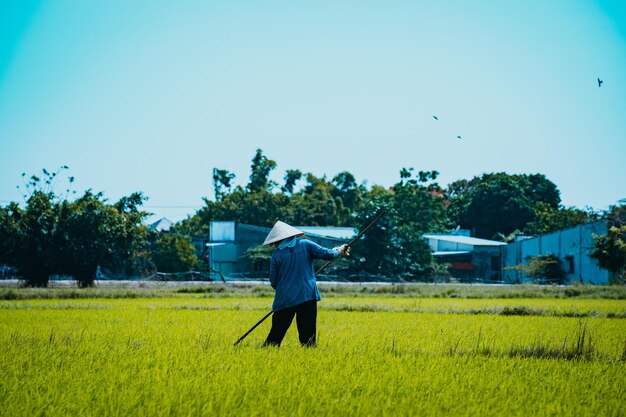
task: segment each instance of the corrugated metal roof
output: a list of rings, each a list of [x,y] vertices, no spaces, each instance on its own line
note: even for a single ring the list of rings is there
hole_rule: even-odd
[[[425,234],[423,237],[429,239],[435,239],[455,243],[471,245],[476,246],[499,246],[506,245],[506,243],[498,241],[489,240],[471,237],[454,235]]]
[[[434,256],[439,256],[454,255],[458,255],[469,254],[472,252],[470,251],[439,251],[431,253]]]
[[[358,234],[358,229],[349,227],[324,227],[302,226],[294,226],[298,229],[302,230],[306,234],[332,238],[337,239],[343,239],[348,240],[352,238]]]
[[[165,231],[165,232],[169,231],[171,227],[174,223],[168,219],[164,217],[151,224],[148,226],[148,230],[161,232]]]

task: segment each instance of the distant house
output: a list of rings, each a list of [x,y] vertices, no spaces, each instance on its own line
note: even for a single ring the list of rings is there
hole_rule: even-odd
[[[246,250],[262,245],[271,228],[257,226],[230,221],[211,221],[210,226],[209,241],[206,245],[208,252],[208,259],[211,268],[220,271],[223,275],[252,274],[266,274],[269,269],[268,260],[253,262],[245,256]],[[358,233],[358,229],[346,227],[324,227],[294,226],[306,233],[305,237],[323,246],[333,247],[347,242]]]
[[[173,222],[168,219],[164,217],[147,226],[149,231],[164,232],[169,232],[169,231],[173,225]]]
[[[423,235],[430,247],[434,258],[439,262],[452,264],[451,273],[453,277],[463,280],[477,280],[500,281],[502,277],[501,270],[501,255],[500,248],[507,245],[503,242],[476,238],[467,236],[468,233],[461,232],[450,234],[427,234]]]
[[[609,280],[609,272],[599,267],[596,261],[589,256],[594,245],[593,234],[602,235],[607,233],[607,224],[603,221],[598,221],[529,238],[512,243],[502,248],[503,270],[503,281],[508,282],[522,282],[531,281],[522,272],[508,269],[517,265],[527,263],[529,258],[539,255],[552,254],[557,256],[561,261],[561,266],[565,270],[567,281],[572,282],[578,282],[590,284],[606,284]]]

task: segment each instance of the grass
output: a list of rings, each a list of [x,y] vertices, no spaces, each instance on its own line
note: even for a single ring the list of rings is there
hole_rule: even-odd
[[[560,299],[603,299],[626,300],[626,286],[598,286],[586,285],[564,286],[514,285],[425,284],[421,283],[411,284],[384,284],[380,285],[366,284],[349,285],[332,283],[319,283],[320,292],[328,297],[344,297],[348,296],[359,297],[366,296],[425,298],[497,299],[527,299],[531,298]],[[49,299],[60,298],[67,299],[90,298],[149,298],[172,297],[188,294],[201,294],[212,297],[273,297],[273,289],[266,283],[228,283],[178,284],[174,283],[170,286],[155,286],[153,282],[106,282],[94,288],[26,288],[3,286],[0,280],[0,300],[37,299]]]
[[[592,336],[587,323],[580,322],[577,330],[571,342],[568,340],[568,336],[565,337],[561,345],[552,346],[548,343],[544,343],[540,340],[530,346],[512,346],[507,352],[509,356],[516,357],[522,357],[576,360],[593,360],[599,357],[596,346],[592,340]]]
[[[574,298],[415,298],[366,293],[328,296],[319,305],[318,330],[319,348],[306,350],[299,346],[295,326],[289,331],[281,348],[259,348],[270,327],[267,320],[238,347],[232,347],[233,342],[267,312],[272,299],[255,296],[253,290],[216,298],[212,292],[174,292],[172,296],[121,298],[35,298],[0,301],[0,416],[64,415],[71,416],[282,415],[377,415],[541,416],[621,415],[626,383],[626,319],[618,315],[626,309],[626,302],[618,299]],[[563,311],[596,312],[582,317],[558,313]]]

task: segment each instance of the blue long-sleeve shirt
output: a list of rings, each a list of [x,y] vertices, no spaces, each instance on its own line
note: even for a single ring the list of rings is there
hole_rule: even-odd
[[[271,285],[276,291],[272,309],[276,311],[291,307],[307,301],[314,300],[320,301],[321,297],[315,280],[313,259],[331,260],[339,256],[339,251],[332,249],[327,249],[311,241],[297,239],[295,246],[275,250],[271,256],[269,277]]]

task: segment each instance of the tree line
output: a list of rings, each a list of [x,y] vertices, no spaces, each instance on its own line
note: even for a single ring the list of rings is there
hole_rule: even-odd
[[[235,174],[216,167],[212,172],[213,199],[204,197],[204,206],[193,215],[175,225],[169,234],[150,233],[143,223],[148,214],[140,208],[146,197],[137,192],[110,204],[102,194],[89,191],[72,200],[69,186],[64,194],[57,195],[53,187],[60,171],[32,177],[26,183],[24,208],[14,202],[0,209],[0,263],[16,266],[27,284],[45,286],[51,274],[71,275],[83,285],[92,285],[98,266],[109,273],[136,275],[151,270],[171,272],[203,267],[196,258],[189,237],[208,236],[210,221],[229,220],[270,228],[278,219],[294,225],[360,227],[384,208],[388,212],[354,249],[352,257],[336,266],[347,270],[385,276],[402,276],[406,279],[423,279],[436,273],[443,267],[433,261],[427,242],[422,237],[423,233],[444,232],[457,227],[471,230],[473,236],[510,242],[516,235],[544,233],[611,216],[624,216],[624,206],[615,206],[607,213],[562,206],[558,186],[541,174],[525,174],[489,173],[469,179],[458,180],[444,187],[438,184],[438,171],[417,171],[410,167],[400,169],[397,182],[389,188],[358,181],[352,173],[343,171],[330,178],[294,169],[287,169],[281,184],[269,178],[278,165],[258,148],[251,161],[249,178],[245,185],[235,185]],[[626,240],[618,230],[616,238]]]

